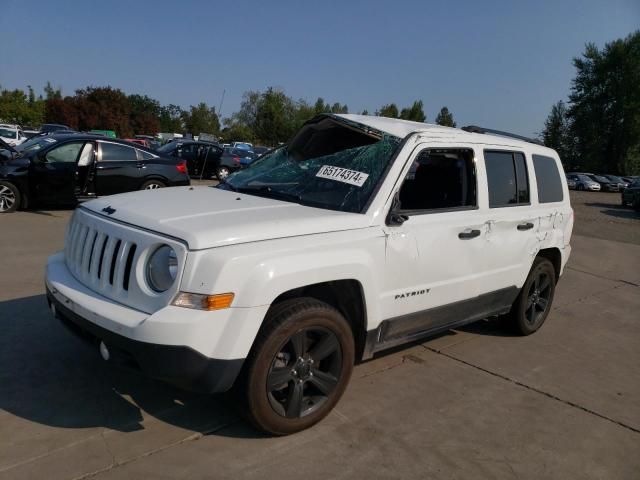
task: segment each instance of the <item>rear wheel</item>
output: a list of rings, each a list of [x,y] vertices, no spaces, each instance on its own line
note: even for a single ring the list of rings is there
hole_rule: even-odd
[[[343,394],[352,373],[355,353],[353,336],[350,326],[341,314],[329,305],[311,298],[303,298],[287,301],[274,307],[256,341],[249,357],[244,375],[242,394],[249,420],[259,429],[275,435],[287,435],[307,428],[318,422],[330,412]]]
[[[20,205],[21,201],[21,197],[20,192],[16,186],[9,182],[4,181],[0,181],[0,213],[8,213],[16,211]]]
[[[228,167],[224,166],[218,166],[216,170],[216,175],[219,181],[223,181],[228,177],[230,173],[230,169]]]
[[[543,257],[536,257],[528,277],[523,286],[506,319],[512,330],[521,335],[529,335],[537,331],[545,321],[550,311],[554,296],[556,281],[556,273],[553,264],[547,259]]]
[[[166,184],[161,181],[157,180],[149,180],[142,185],[140,189],[143,190],[149,190],[162,188],[166,187]]]

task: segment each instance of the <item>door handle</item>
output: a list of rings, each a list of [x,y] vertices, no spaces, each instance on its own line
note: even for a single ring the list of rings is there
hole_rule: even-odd
[[[521,224],[520,223],[517,227],[517,230],[522,231],[524,231],[532,229],[534,226],[534,224],[529,222]]]
[[[481,235],[481,231],[476,229],[471,229],[473,230],[466,230],[462,232],[459,233],[458,236],[461,239],[472,239],[477,237]]]
[[[138,163],[137,166],[138,169],[142,169],[146,168],[146,164],[142,163]]]

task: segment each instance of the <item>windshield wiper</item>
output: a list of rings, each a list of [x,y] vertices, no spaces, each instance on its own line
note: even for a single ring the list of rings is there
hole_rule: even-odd
[[[274,190],[268,186],[261,186],[257,187],[239,187],[235,190],[240,193],[245,193],[260,196],[288,201],[292,201],[296,203],[302,203],[303,201],[301,196],[297,194],[285,192]]]

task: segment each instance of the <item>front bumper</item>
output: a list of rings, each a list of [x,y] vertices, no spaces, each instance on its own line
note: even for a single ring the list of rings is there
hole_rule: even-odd
[[[96,344],[104,342],[110,353],[110,361],[139,369],[149,377],[159,379],[188,390],[210,393],[227,391],[232,386],[241,369],[254,337],[250,332],[256,333],[266,309],[258,308],[232,308],[211,312],[205,312],[170,306],[166,307],[151,315],[129,308],[95,293],[76,280],[66,267],[62,253],[50,257],[47,265],[46,280],[47,297],[49,304],[54,306],[56,316],[75,333]]]
[[[171,384],[187,390],[208,393],[223,392],[231,388],[241,369],[244,360],[227,360],[211,359],[185,346],[160,345],[133,340],[100,327],[75,313],[56,297],[54,293],[47,286],[47,299],[56,317],[73,333],[82,339],[95,344],[97,353],[99,343],[103,342],[108,348],[110,362],[133,369],[140,370],[148,376]]]

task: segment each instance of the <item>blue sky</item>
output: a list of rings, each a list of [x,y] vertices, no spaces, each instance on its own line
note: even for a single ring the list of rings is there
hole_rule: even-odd
[[[68,94],[87,85],[118,87],[128,93],[145,93],[165,104],[174,103],[184,107],[204,101],[217,107],[224,89],[223,118],[238,109],[244,91],[279,86],[291,97],[346,103],[351,112],[370,111],[393,101],[401,108],[416,99],[424,100],[428,121],[433,121],[441,106],[448,105],[459,125],[474,124],[531,135],[539,132],[552,103],[567,97],[574,71],[570,60],[582,52],[587,41],[601,45],[640,28],[640,0],[474,1],[439,2],[419,1],[228,1],[72,1],[0,0],[3,52],[0,68],[0,85],[4,88],[24,88],[29,84],[39,91],[48,80]]]

